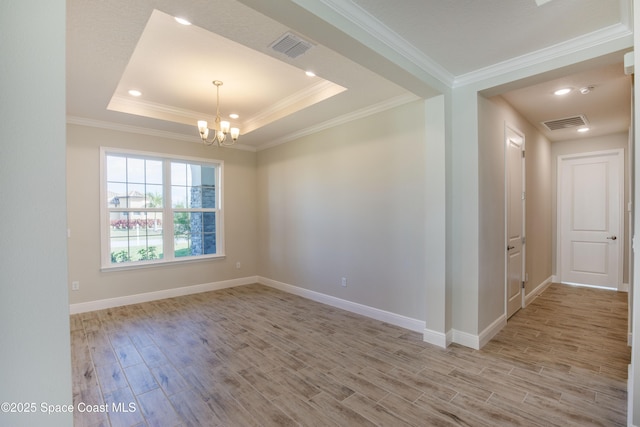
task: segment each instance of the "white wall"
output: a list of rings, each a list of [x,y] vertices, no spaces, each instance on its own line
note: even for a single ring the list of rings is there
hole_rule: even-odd
[[[427,300],[426,275],[430,260],[426,258],[427,222],[425,188],[425,103],[419,101],[262,151],[258,152],[259,276],[394,313],[414,319],[425,320]],[[341,287],[341,277],[347,277],[347,287]]]
[[[72,414],[47,414],[40,411],[42,402],[61,405],[72,404],[67,281],[66,225],[65,202],[65,1],[8,0],[0,2],[0,62],[2,70],[0,85],[0,196],[3,208],[0,232],[0,402],[36,402],[36,414],[0,414],[0,424],[15,426],[68,426],[72,424]]]
[[[70,303],[75,304],[160,291],[189,286],[207,284],[247,277],[255,276],[257,271],[257,209],[255,153],[236,149],[205,147],[200,143],[175,140],[153,136],[68,124],[67,159],[68,208],[68,222],[71,233],[69,241],[69,281],[79,281],[80,291],[69,291]],[[114,147],[195,157],[205,157],[224,161],[224,213],[226,258],[118,271],[100,271],[99,154],[100,146]],[[236,261],[241,262],[241,269],[236,269]]]
[[[625,245],[623,263],[623,283],[629,284],[629,245],[627,239],[630,221],[630,213],[626,210],[629,200],[629,192],[628,194],[630,175],[628,157],[628,132],[614,134],[589,138],[582,138],[566,141],[556,142],[551,145],[551,159],[552,165],[551,174],[552,178],[551,197],[551,206],[554,214],[552,218],[552,237],[553,241],[552,264],[554,275],[558,274],[556,263],[557,259],[557,249],[559,242],[557,242],[557,218],[556,214],[557,204],[557,164],[559,156],[615,149],[624,149],[624,204],[625,208],[624,217],[624,227]]]

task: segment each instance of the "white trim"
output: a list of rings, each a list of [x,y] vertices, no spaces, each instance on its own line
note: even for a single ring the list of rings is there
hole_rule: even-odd
[[[152,292],[98,300],[81,303],[69,304],[70,314],[74,314],[87,312],[134,304],[164,299],[193,294],[217,290],[256,283],[258,282],[258,276],[252,276],[241,278],[188,286],[181,287]]]
[[[630,288],[630,287],[629,283],[621,283],[621,284],[618,289],[619,292],[629,292]]]
[[[486,344],[496,335],[501,331],[503,327],[507,325],[507,320],[506,315],[503,315],[498,318],[480,333],[479,338],[479,348],[481,348]]]
[[[178,133],[122,124],[85,118],[76,116],[67,116],[66,120],[67,124],[77,125],[96,128],[144,135],[182,141],[197,143],[202,145],[202,141],[198,135],[191,136]],[[230,148],[253,152],[257,151],[254,147],[237,143],[231,146],[225,146],[225,148]]]
[[[612,42],[621,41],[629,47],[633,47],[632,40],[633,32],[631,28],[623,23],[618,23],[558,44],[516,57],[479,69],[455,77],[452,87],[455,88],[483,81],[499,75],[511,73],[574,53]],[[628,43],[625,39],[629,39]]]
[[[143,268],[166,265],[174,263],[180,263],[194,259],[202,260],[225,259],[224,218],[224,161],[215,159],[161,153],[101,146],[99,151],[100,157],[99,169],[100,177],[100,218],[101,248],[101,271]],[[137,156],[147,159],[162,161],[163,181],[162,185],[164,202],[162,208],[158,208],[158,212],[164,214],[165,219],[173,214],[177,208],[172,208],[171,197],[171,175],[170,168],[173,161],[183,161],[215,167],[215,181],[216,185],[215,198],[215,208],[183,209],[187,211],[211,212],[215,214],[216,248],[216,253],[194,257],[186,257],[176,258],[173,252],[173,240],[169,237],[174,235],[173,221],[163,221],[163,230],[162,241],[166,256],[161,259],[144,262],[127,262],[122,265],[112,263],[109,243],[110,223],[110,209],[107,203],[107,173],[106,166],[108,154],[131,156]],[[117,208],[116,211],[139,212],[150,212],[148,208],[129,208]]]
[[[451,332],[452,334],[452,342],[458,344],[474,349],[479,350],[480,348],[480,343],[479,336],[475,335],[465,332],[453,329]]]
[[[454,82],[454,75],[447,70],[438,63],[387,26],[381,21],[354,2],[346,2],[338,0],[321,0],[322,3],[376,40],[389,48],[404,59],[417,67],[422,71],[434,77],[443,83],[450,87]]]
[[[506,121],[504,123],[504,142],[503,146],[504,166],[504,230],[505,242],[504,246],[505,250],[504,255],[504,312],[506,316],[509,312],[509,251],[508,247],[509,243],[509,208],[510,196],[508,187],[510,182],[509,177],[510,165],[508,153],[509,145],[511,141],[519,145],[522,153],[526,153],[526,136],[520,129]],[[526,169],[526,162],[525,157],[521,157],[520,161],[522,185],[521,191],[523,196],[521,200],[522,206],[522,213],[520,234],[524,241],[521,245],[521,264],[520,279],[523,284],[526,276]],[[521,288],[520,295],[520,307],[514,313],[524,307],[524,289]]]
[[[267,278],[258,276],[257,282],[264,285],[292,294],[318,302],[348,311],[410,330],[422,333],[426,327],[425,321],[418,320],[394,313],[350,301],[317,292]]]
[[[563,272],[562,256],[563,248],[563,233],[562,222],[563,208],[566,204],[566,201],[563,205],[562,190],[563,180],[567,162],[578,159],[609,156],[618,162],[618,189],[619,209],[618,222],[620,229],[619,235],[617,277],[617,283],[615,288],[590,285],[583,286],[617,290],[623,286],[624,265],[625,229],[625,222],[624,217],[627,212],[624,205],[624,200],[625,196],[624,192],[625,180],[624,172],[625,148],[616,148],[618,149],[603,150],[562,155],[557,157],[556,166],[557,170],[556,185],[556,222],[557,226],[556,237],[556,267],[559,278],[554,278],[555,282],[566,284],[582,286],[582,284],[564,281],[562,280]]]
[[[527,306],[553,283],[552,276],[551,276],[545,280],[533,289],[530,293],[526,293],[526,288],[525,291],[524,306]]]
[[[283,136],[266,143],[259,146],[256,151],[260,151],[319,132],[328,129],[356,120],[394,108],[420,99],[419,97],[413,94],[404,94],[363,108],[331,119],[326,121]]]
[[[423,341],[437,346],[443,348],[447,348],[451,341],[451,332],[445,333],[435,331],[425,328],[423,331]]]
[[[503,314],[493,322],[478,335],[473,334],[453,329],[451,332],[452,340],[451,342],[455,343],[478,350],[488,343],[491,339],[501,331],[503,327],[507,325],[507,320],[506,315]]]

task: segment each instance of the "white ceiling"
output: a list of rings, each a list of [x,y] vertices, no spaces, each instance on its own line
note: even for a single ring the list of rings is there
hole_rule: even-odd
[[[220,92],[220,114],[239,113],[236,123],[241,129],[240,147],[259,150],[337,123],[437,93],[480,76],[516,67],[536,58],[550,58],[564,50],[629,36],[629,0],[553,0],[539,7],[534,0],[404,0],[400,3],[383,0],[187,0],[177,2],[170,0],[67,0],[67,109],[69,122],[163,134],[187,141],[199,142],[195,121],[201,117],[211,121],[215,110],[215,90],[211,80],[223,80]],[[502,95],[533,123],[585,113],[595,132],[616,132],[628,129],[630,112],[630,78],[622,72],[622,52],[596,64],[555,73],[551,81],[536,81],[535,87],[525,83]],[[289,30],[314,44],[313,48],[295,59],[270,49],[272,43]],[[567,84],[576,88],[591,84],[595,89],[587,96],[575,91],[561,101],[549,95],[557,86]],[[571,132],[545,133],[551,141],[576,137]],[[184,17],[194,24],[187,27],[178,24],[171,17]],[[127,94],[128,89],[139,89],[144,95],[134,99]],[[309,78],[302,71],[313,70],[319,77]]]

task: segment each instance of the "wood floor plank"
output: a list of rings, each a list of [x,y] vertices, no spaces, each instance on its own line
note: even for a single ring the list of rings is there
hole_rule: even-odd
[[[328,426],[359,425],[432,426],[615,426],[626,424],[626,375],[631,353],[627,343],[627,294],[552,284],[526,308],[519,311],[483,349],[475,350],[453,344],[444,350],[423,342],[421,334],[256,284],[70,316],[70,327],[74,404],[135,405],[137,412],[73,413],[76,426],[128,426],[170,425],[223,427],[277,425]]]

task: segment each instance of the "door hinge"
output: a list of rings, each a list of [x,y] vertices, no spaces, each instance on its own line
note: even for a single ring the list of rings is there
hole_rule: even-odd
[[[525,289],[525,281],[523,281],[521,282],[522,286],[522,289]]]
[[[522,201],[526,200],[526,193],[524,190],[521,195],[521,200],[524,200]]]
[[[525,158],[525,150],[522,150],[522,158]]]
[[[526,244],[526,236],[523,236],[521,239],[521,241],[523,245]]]

